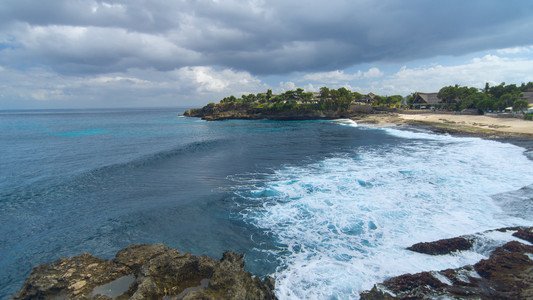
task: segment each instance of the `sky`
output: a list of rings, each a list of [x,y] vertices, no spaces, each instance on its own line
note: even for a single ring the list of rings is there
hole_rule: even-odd
[[[121,1],[77,0],[0,0],[0,109],[92,108],[125,107],[198,107],[230,95],[254,94],[271,89],[276,93],[300,87],[308,91],[317,91],[323,86],[334,88],[344,87],[365,94],[371,92],[381,95],[408,95],[415,92],[436,92],[444,86],[457,84],[482,88],[486,82],[491,84],[533,82],[533,0],[347,0],[309,1],[283,0],[125,0]]]

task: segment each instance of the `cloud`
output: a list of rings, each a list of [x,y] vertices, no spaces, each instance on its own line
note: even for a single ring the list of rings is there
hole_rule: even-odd
[[[398,62],[440,55],[458,55],[489,49],[518,47],[533,44],[530,30],[533,26],[533,2],[484,0],[427,2],[422,0],[347,1],[338,0],[302,2],[294,0],[163,1],[157,0],[148,2],[136,0],[118,2],[65,0],[38,1],[20,0],[4,0],[0,9],[0,63],[16,68],[40,65],[64,74],[98,74],[126,71],[131,68],[160,70],[165,71],[183,67],[210,66],[246,71],[254,75],[285,74],[296,72],[330,72],[363,63],[382,61]]]
[[[336,71],[325,72],[313,73],[303,76],[301,80],[306,81],[310,81],[326,83],[337,83],[347,81],[351,81],[361,77],[363,73],[360,71],[356,73],[352,74],[345,74],[344,71],[334,70]]]
[[[317,82],[323,84],[335,84],[344,83],[356,80],[362,78],[375,78],[383,76],[384,72],[375,67],[371,67],[367,72],[358,71],[350,74],[346,73],[342,70],[337,70],[328,72],[324,72],[312,73],[304,75],[299,81],[308,81]]]
[[[19,37],[14,50],[4,50],[6,55],[0,60],[4,65],[16,67],[21,62],[14,58],[28,57],[61,73],[65,74],[80,73],[106,73],[124,71],[130,68],[152,68],[160,70],[169,70],[185,66],[198,60],[199,55],[192,51],[178,46],[159,36],[135,32],[129,32],[125,29],[117,28],[106,29],[97,27],[79,27],[59,25],[52,25],[48,26],[18,26]]]
[[[468,1],[384,0],[380,1],[354,0],[308,1],[304,4],[295,0],[208,0],[152,1],[56,0],[42,1],[20,0],[3,0],[0,10],[0,98],[2,107],[15,107],[18,101],[34,101],[61,106],[154,106],[216,101],[224,96],[259,92],[270,88],[277,90],[304,87],[309,90],[326,85],[336,89],[342,86],[361,88],[362,92],[393,93],[408,93],[420,89],[434,89],[448,83],[475,84],[481,81],[526,82],[531,75],[524,73],[524,66],[530,66],[529,60],[520,57],[532,54],[533,1],[472,0]],[[452,65],[411,66],[391,75],[390,68],[432,58],[456,59],[480,51],[491,51],[492,56],[480,57],[478,61]]]
[[[144,106],[195,106],[202,105],[208,102],[217,102],[224,97],[231,94],[238,95],[262,92],[268,88],[260,80],[246,72],[239,72],[228,69],[217,70],[211,67],[184,67],[176,70],[166,71],[132,69],[127,72],[80,76],[76,75],[62,75],[40,68],[34,68],[23,71],[5,68],[0,69],[0,102],[2,108],[46,107],[50,108],[67,107],[75,107]]]
[[[530,70],[533,70],[533,58],[509,58],[488,54],[484,56],[472,59],[466,63],[447,66],[440,65],[412,68],[403,67],[397,72],[385,78],[374,87],[376,92],[382,94],[399,94],[406,95],[417,91],[422,92],[436,92],[441,88],[445,86],[458,84],[461,85],[482,88],[488,81],[492,86],[503,82],[519,84],[523,82],[533,81],[533,75]]]
[[[287,82],[280,82],[279,87],[280,88],[276,89],[276,93],[282,93],[288,90],[295,90],[296,88],[296,86],[294,82],[289,81]]]
[[[533,46],[529,46],[525,47],[515,47],[511,48],[499,49],[497,51],[498,54],[506,55],[511,54],[518,54],[529,53],[533,52]]]
[[[367,72],[363,73],[363,76],[366,78],[375,78],[380,77],[384,75],[384,73],[377,68],[373,67],[374,68],[370,68]]]
[[[225,69],[221,71],[217,71],[210,67],[185,67],[175,71],[175,72],[181,82],[189,82],[195,86],[196,92],[203,93],[207,93],[214,92],[219,93],[224,92],[229,93],[239,91],[243,94],[248,91],[252,92],[263,86],[260,80],[245,72],[236,72],[229,69]]]

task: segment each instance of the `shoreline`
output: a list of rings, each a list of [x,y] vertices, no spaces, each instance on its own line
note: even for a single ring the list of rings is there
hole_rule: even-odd
[[[533,122],[514,118],[500,118],[481,115],[462,115],[431,113],[414,114],[404,113],[391,113],[387,114],[369,114],[350,118],[361,125],[372,127],[392,127],[415,128],[422,128],[440,134],[448,134],[461,137],[474,137],[510,143],[525,148],[529,151],[533,151]]]

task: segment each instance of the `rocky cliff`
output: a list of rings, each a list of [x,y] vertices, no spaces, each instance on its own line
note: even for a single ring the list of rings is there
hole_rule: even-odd
[[[344,118],[353,117],[363,113],[368,113],[372,111],[372,107],[365,105],[354,107],[347,111],[342,112],[338,111],[311,109],[305,106],[295,106],[282,109],[263,108],[244,103],[222,103],[216,104],[212,103],[200,108],[193,109],[185,111],[183,116],[194,117],[199,117],[205,120],[211,121],[215,120],[236,119],[244,119],[255,120],[259,119],[280,120],[305,120],[328,119]]]
[[[219,261],[205,256],[197,256],[187,253],[182,253],[159,243],[158,245],[133,245],[118,252],[113,260],[107,260],[95,257],[89,254],[83,254],[70,258],[62,258],[52,263],[42,264],[34,268],[20,290],[11,299],[204,299],[276,299],[274,292],[274,280],[268,277],[263,280],[253,276],[245,270],[243,255],[227,251]]]

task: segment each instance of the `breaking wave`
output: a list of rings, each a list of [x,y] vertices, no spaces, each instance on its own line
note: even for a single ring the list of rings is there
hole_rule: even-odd
[[[357,298],[360,292],[389,277],[407,273],[458,267],[478,261],[484,254],[472,250],[453,255],[430,257],[404,250],[407,246],[423,241],[431,241],[506,226],[524,225],[531,226],[533,222],[502,210],[491,196],[503,192],[516,190],[533,182],[533,162],[523,155],[524,149],[513,145],[474,138],[461,138],[423,133],[416,133],[392,129],[381,129],[392,135],[412,139],[409,143],[379,148],[361,147],[350,154],[340,155],[301,167],[285,167],[270,175],[254,174],[240,178],[242,185],[236,192],[239,199],[248,205],[240,213],[245,221],[272,234],[279,244],[276,254],[280,257],[281,265],[276,272],[277,294],[281,299],[300,299]]]

